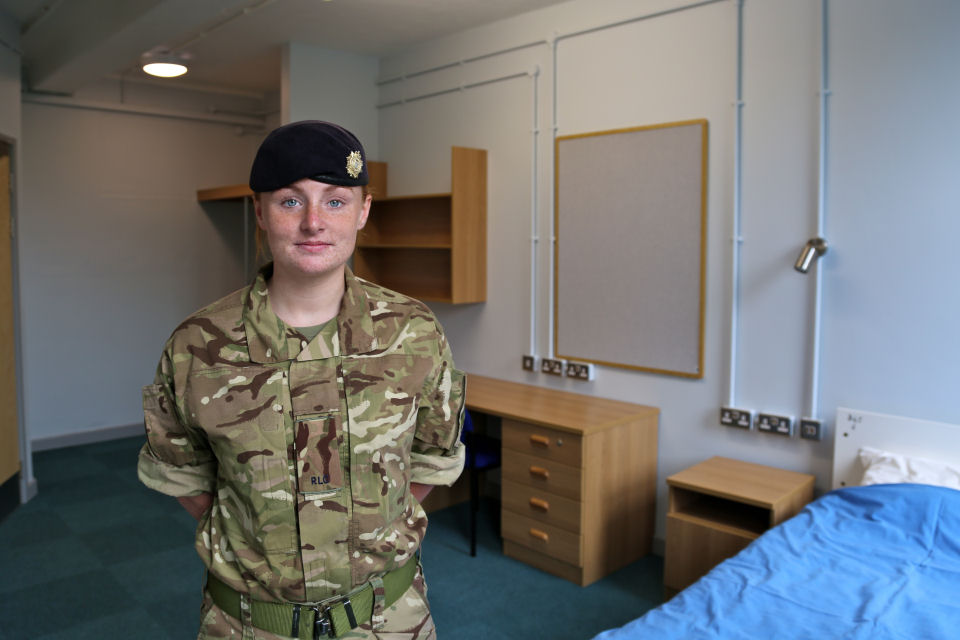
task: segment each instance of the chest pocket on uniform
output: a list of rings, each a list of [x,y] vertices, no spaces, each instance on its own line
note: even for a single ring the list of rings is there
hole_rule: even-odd
[[[344,485],[344,478],[340,456],[340,445],[343,438],[339,432],[337,416],[326,416],[316,418],[299,420],[296,425],[295,448],[298,488],[299,492],[312,498],[334,497],[340,493]]]
[[[188,402],[192,420],[206,433],[219,465],[216,515],[220,525],[214,526],[236,545],[243,540],[252,548],[264,551],[290,551],[296,548],[296,521],[284,423],[284,371],[280,368],[244,363],[237,366],[228,366],[196,372],[190,377]]]
[[[410,476],[410,451],[417,425],[417,414],[420,403],[420,394],[425,379],[432,367],[432,359],[403,353],[371,358],[345,358],[343,363],[345,392],[347,396],[351,457],[351,485],[354,496],[355,513],[361,525],[361,531],[378,531],[404,513],[409,499],[408,488]],[[361,542],[376,547],[380,543],[375,539],[361,536]]]
[[[295,423],[294,451],[298,492],[309,498],[334,498],[340,495],[344,486],[343,464],[341,447],[343,440],[337,365],[339,358],[326,358],[292,363],[290,391]]]

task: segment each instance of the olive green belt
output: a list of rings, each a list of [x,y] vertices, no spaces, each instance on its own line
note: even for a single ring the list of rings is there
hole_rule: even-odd
[[[374,603],[374,588],[369,582],[354,592],[316,604],[307,604],[267,602],[250,598],[252,626],[277,635],[288,636],[305,640],[317,640],[322,637],[336,638],[371,620]],[[385,606],[391,606],[412,585],[418,563],[416,558],[411,558],[406,564],[384,575],[382,579],[385,592]],[[241,620],[241,594],[209,572],[206,586],[214,603],[227,614]]]

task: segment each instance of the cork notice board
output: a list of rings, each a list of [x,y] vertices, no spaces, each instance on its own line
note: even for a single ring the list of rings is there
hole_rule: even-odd
[[[695,120],[556,138],[555,219],[556,223],[554,345],[557,357],[693,378],[703,377],[703,347],[708,129],[707,120]]]

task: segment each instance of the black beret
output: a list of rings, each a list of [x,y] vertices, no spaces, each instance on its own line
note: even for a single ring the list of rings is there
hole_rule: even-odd
[[[249,185],[254,192],[267,192],[279,189],[304,178],[341,186],[360,186],[368,184],[368,177],[365,153],[359,140],[349,131],[335,124],[321,121],[301,121],[284,125],[270,132],[261,144],[254,159],[250,174]]]

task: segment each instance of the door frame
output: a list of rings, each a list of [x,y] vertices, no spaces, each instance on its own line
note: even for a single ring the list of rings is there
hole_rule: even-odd
[[[11,226],[10,249],[11,253],[12,301],[15,367],[18,430],[21,469],[19,476],[21,505],[36,496],[38,489],[33,471],[32,445],[27,435],[23,383],[22,328],[19,268],[19,232],[18,215],[19,173],[18,169],[17,140],[0,133],[0,141],[6,144],[9,158],[10,186],[10,222]]]

